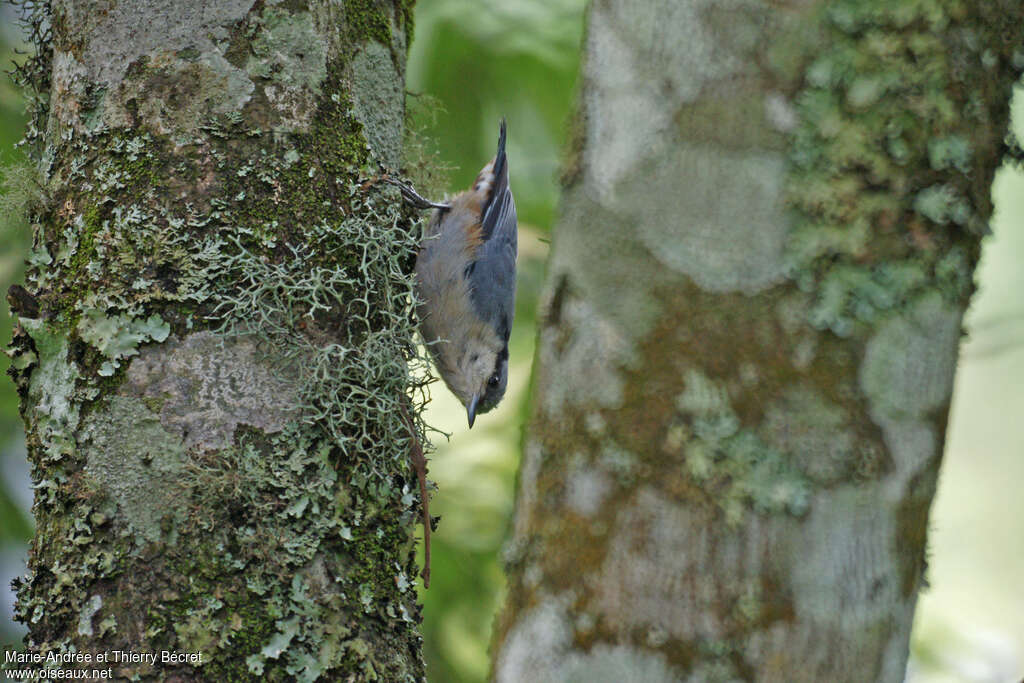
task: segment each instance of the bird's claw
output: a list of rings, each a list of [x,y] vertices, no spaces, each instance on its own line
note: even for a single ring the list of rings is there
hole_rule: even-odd
[[[398,188],[404,200],[418,209],[424,210],[432,208],[446,210],[451,208],[451,204],[433,202],[423,197],[418,193],[409,185],[396,179],[389,177],[385,177],[386,182]]]

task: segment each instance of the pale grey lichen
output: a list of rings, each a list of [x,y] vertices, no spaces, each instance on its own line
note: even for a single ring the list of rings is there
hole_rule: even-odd
[[[404,92],[389,48],[374,40],[364,44],[352,59],[351,68],[353,81],[352,96],[353,113],[361,124],[371,151],[388,166],[396,168],[401,158],[402,148],[401,132],[403,127],[400,117],[403,107]]]
[[[963,310],[945,303],[940,293],[934,292],[918,298],[903,314],[894,316],[884,323],[869,341],[859,372],[859,384],[868,398],[871,418],[881,427],[896,470],[890,480],[891,494],[898,496],[916,473],[938,454],[938,438],[929,421],[932,412],[948,405],[956,368]]]
[[[79,402],[72,400],[76,381],[79,376],[76,366],[68,359],[69,343],[63,331],[49,329],[43,320],[22,318],[20,324],[32,338],[35,343],[38,357],[38,366],[32,371],[28,403],[34,408],[36,430],[48,459],[56,460],[75,451],[75,433],[79,418]]]
[[[230,0],[210,6],[195,4],[173,6],[162,0],[147,0],[143,2],[115,3],[63,3],[63,19],[80,35],[85,46],[78,59],[69,52],[55,51],[54,89],[62,95],[54,99],[56,120],[62,125],[96,133],[108,128],[129,127],[134,115],[129,113],[130,108],[143,112],[155,130],[185,136],[197,130],[202,112],[225,113],[239,110],[249,99],[254,87],[245,72],[231,64],[224,56],[229,44],[221,39],[222,27],[231,26],[245,18],[254,0]],[[182,103],[180,94],[153,86],[140,94],[137,84],[125,82],[125,72],[133,65],[141,65],[163,73],[159,81],[166,83],[179,79],[194,88]],[[84,90],[85,83],[98,84],[98,93]],[[177,97],[173,106],[164,106],[163,99]]]
[[[646,683],[670,683],[680,680],[680,673],[668,663],[663,655],[638,649],[628,645],[596,644],[586,652],[572,647],[572,625],[564,606],[565,598],[549,598],[542,601],[539,606],[521,615],[517,624],[511,629],[497,658],[494,680],[498,683],[519,683],[523,681],[561,681],[567,683],[619,683],[623,681],[634,681]]]
[[[86,87],[89,82],[89,75],[88,70],[72,53],[57,49],[53,50],[52,86],[55,92],[60,92],[62,97],[51,98],[50,110],[55,121],[62,121],[67,125],[71,125],[77,118],[81,107],[79,103],[86,98]]]
[[[742,2],[726,3],[737,11],[736,21],[716,22],[713,14],[723,11],[720,3],[692,0],[685,2],[660,2],[647,13],[627,12],[614,3],[595,3],[590,13],[587,35],[586,82],[580,110],[586,119],[582,191],[629,225],[635,225],[643,246],[668,269],[688,276],[699,286],[714,292],[757,292],[783,280],[787,222],[783,214],[782,184],[785,157],[763,145],[737,143],[729,133],[723,145],[686,142],[701,135],[680,125],[680,119],[713,129],[723,120],[713,110],[746,112],[745,102],[706,99],[707,110],[685,117],[686,108],[698,105],[705,90],[749,72],[760,26],[758,6]],[[757,112],[748,124],[745,113],[730,118],[730,132],[770,126],[770,112]],[[660,44],[671,45],[671,49],[651,49]]]
[[[612,205],[611,199],[626,195],[619,182],[653,151],[662,149],[661,143],[674,134],[673,114],[678,106],[697,99],[706,83],[742,72],[749,64],[742,54],[744,41],[739,35],[737,42],[717,40],[720,32],[707,29],[708,15],[715,4],[706,0],[683,2],[671,0],[656,3],[648,12],[629,12],[617,3],[595,3],[590,12],[587,36],[585,74],[588,87],[583,90],[583,106],[587,114],[585,183],[597,201]],[[657,44],[671,44],[673,49],[649,49]],[[743,22],[737,22],[732,30],[740,34]]]
[[[555,238],[557,243],[548,265],[550,281],[555,284],[546,288],[540,305],[541,317],[548,320],[561,319],[561,308],[554,308],[562,302],[574,302],[569,311],[574,318],[586,312],[581,307],[599,316],[597,334],[615,337],[616,355],[625,363],[636,357],[636,347],[664,317],[664,299],[650,294],[659,287],[672,288],[679,287],[682,276],[666,269],[651,268],[651,256],[648,247],[636,239],[633,230],[623,228],[632,225],[633,221],[594,202],[584,189],[577,186],[567,189],[561,207],[564,228]],[[602,361],[588,364],[581,376],[606,369]],[[644,272],[646,287],[636,287],[636,272]],[[601,268],[592,267],[600,262]]]
[[[227,0],[210,5],[200,4],[180,5],[163,0],[143,0],[129,3],[89,2],[76,2],[61,3],[67,23],[77,27],[87,46],[82,52],[90,79],[109,86],[120,83],[127,68],[142,56],[165,51],[181,50],[197,44],[201,46],[209,42],[209,33],[221,26],[229,26],[244,18],[255,0]]]
[[[816,499],[800,534],[800,552],[787,554],[788,573],[797,619],[800,623],[837,623],[852,633],[862,632],[865,627],[880,628],[891,621],[893,614],[906,612],[894,607],[915,597],[904,595],[900,578],[892,569],[900,565],[895,556],[901,549],[896,518],[888,506],[879,504],[881,498],[877,484],[864,487],[844,486]],[[835,581],[836,576],[844,577],[842,581]]]
[[[549,414],[557,413],[565,406],[584,402],[593,407],[617,407],[623,399],[624,381],[621,372],[633,356],[623,333],[616,324],[606,319],[584,299],[567,296],[561,307],[561,326],[545,327],[541,333],[539,363],[554,375],[545,378],[544,407]]]
[[[161,399],[159,414],[162,425],[170,431],[180,435],[186,448],[221,449],[232,445],[235,429],[240,425],[248,425],[269,434],[281,431],[289,420],[298,417],[297,367],[273,367],[267,359],[267,351],[260,352],[256,338],[243,336],[226,338],[204,331],[179,339],[173,338],[159,348],[147,349],[129,365],[122,391],[131,395]]]
[[[873,414],[894,417],[920,418],[949,401],[956,365],[962,316],[961,309],[945,303],[938,293],[923,295],[903,314],[894,316],[884,323],[869,341],[859,373],[860,385],[870,401]]]
[[[271,7],[264,10],[260,17],[261,27],[252,44],[255,56],[250,57],[246,67],[250,75],[278,82],[285,85],[300,87],[319,94],[321,83],[326,77],[326,48],[314,25],[313,18],[309,12],[290,14],[288,10]]]
[[[700,287],[712,292],[758,292],[784,279],[784,255],[788,224],[784,215],[781,195],[784,161],[781,155],[747,152],[716,151],[713,155],[708,147],[680,146],[666,158],[658,162],[635,183],[630,183],[622,203],[637,222],[639,236],[655,258],[667,267],[686,274]]]
[[[712,601],[726,599],[718,585],[719,579],[702,564],[702,559],[737,552],[734,536],[713,537],[700,522],[706,517],[700,510],[671,500],[651,487],[641,487],[631,500],[624,502],[618,512],[598,578],[592,581],[597,590],[590,607],[599,611],[606,622],[616,624],[619,631],[657,626],[663,628],[669,638],[684,642],[699,638],[722,638],[726,631],[725,618],[710,606]]]
[[[92,619],[101,608],[103,603],[101,594],[93,594],[87,602],[83,604],[79,612],[79,620],[77,630],[78,635],[91,637],[93,633]]]
[[[604,469],[621,485],[631,485],[635,480],[641,460],[638,454],[612,439],[604,440],[597,455],[597,464]]]
[[[541,601],[537,607],[522,615],[509,632],[496,659],[495,670],[496,683],[517,683],[530,680],[558,680],[549,676],[558,666],[571,642],[572,628],[563,606],[549,598]]]
[[[638,683],[675,683],[680,680],[680,671],[669,664],[663,654],[647,651],[628,645],[614,645],[598,644],[586,652],[574,651],[564,661],[558,672],[559,676],[552,679],[572,683],[620,683],[626,681],[634,681]]]
[[[607,422],[600,412],[594,411],[586,414],[584,418],[584,428],[589,435],[596,438],[604,435],[607,429]]]
[[[798,124],[798,116],[792,101],[780,92],[770,92],[765,97],[765,116],[771,126],[777,131],[787,133],[792,132]]]
[[[566,481],[565,504],[573,512],[584,517],[593,517],[601,510],[603,503],[613,486],[613,482],[607,474],[593,464],[584,464],[581,458],[575,458],[566,472]]]
[[[533,509],[536,496],[536,485],[545,454],[541,443],[534,438],[527,438],[524,445],[519,477],[518,498],[516,502],[516,507],[518,511],[513,520],[513,531],[511,539],[503,550],[503,560],[507,565],[517,560],[529,535],[530,521],[527,512]]]
[[[107,96],[102,105],[102,117],[93,115],[91,126],[86,119],[86,129],[97,133],[105,127],[132,127],[132,116],[144,116],[155,132],[171,134],[178,143],[189,144],[201,124],[211,116],[236,116],[252,98],[255,87],[246,72],[230,63],[219,50],[227,50],[226,46],[206,50],[196,58],[182,58],[151,63],[152,72],[142,78],[142,90],[147,96],[138,100],[139,85],[122,86]],[[175,78],[190,85],[185,96],[173,89],[156,87],[162,82]],[[181,105],[167,106],[169,97],[184,101]],[[132,112],[132,107],[137,107],[137,114]]]
[[[268,7],[261,13],[259,31],[252,43],[253,52],[245,68],[251,77],[262,81],[265,96],[281,117],[282,128],[305,130],[316,110],[316,97],[321,93],[321,85],[327,75],[327,48],[315,26],[312,14],[308,12],[292,14],[286,9]]]
[[[837,483],[844,478],[855,464],[858,452],[858,437],[852,428],[851,416],[843,408],[834,404],[810,386],[797,386],[788,389],[767,407],[761,432],[767,442],[782,452],[789,454],[793,461],[811,480],[826,485]]]
[[[161,425],[158,417],[137,398],[113,396],[102,407],[91,411],[82,422],[79,437],[86,472],[101,495],[109,496],[121,509],[120,519],[138,534],[141,540],[154,542],[161,539],[161,521],[169,514],[172,520],[184,515],[188,499],[184,496],[185,486],[181,476],[185,463],[185,455],[181,437],[168,431]]]
[[[712,656],[698,662],[683,683],[742,683],[745,679],[737,670],[736,666],[727,658],[715,652]]]
[[[811,510],[797,526],[786,518],[754,518],[738,532],[724,532],[709,511],[680,502],[650,487],[644,487],[622,505],[611,533],[590,609],[599,611],[605,623],[614,623],[619,632],[655,631],[657,640],[691,643],[701,651],[701,662],[716,662],[714,671],[730,671],[730,649],[741,647],[750,666],[764,665],[782,651],[800,665],[804,657],[829,657],[820,650],[820,635],[815,629],[826,628],[838,637],[868,630],[885,638],[893,606],[914,598],[903,595],[900,577],[892,572],[898,547],[898,525],[891,512],[878,503],[878,491],[845,486],[815,499]],[[747,645],[741,645],[734,637],[739,622],[749,626]],[[766,619],[774,609],[794,610],[794,619]],[[698,669],[690,680],[719,680],[706,669]],[[836,575],[845,577],[840,586],[835,583]]]

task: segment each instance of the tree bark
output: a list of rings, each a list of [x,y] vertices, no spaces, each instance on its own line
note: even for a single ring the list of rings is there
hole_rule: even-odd
[[[424,674],[414,580],[419,497],[409,469],[410,439],[422,437],[422,423],[403,418],[421,408],[410,364],[418,364],[409,309],[416,236],[395,192],[364,180],[366,167],[398,165],[403,129],[406,44],[411,31],[411,0],[198,3],[180,0],[56,0],[51,4],[26,2],[38,28],[39,56],[20,72],[39,97],[28,141],[36,152],[47,197],[34,211],[34,244],[12,354],[33,471],[37,531],[18,593],[18,618],[29,627],[26,656],[79,653],[78,661],[56,667],[107,671],[120,680],[423,680]]]
[[[916,596],[924,581],[926,530],[940,462],[964,310],[991,207],[989,193],[1007,123],[1010,88],[1024,66],[1024,14],[1019,3],[712,2],[700,0],[623,3],[595,0],[588,10],[582,83],[575,134],[542,304],[531,413],[525,440],[513,537],[507,551],[510,593],[496,629],[493,668],[496,681],[902,681]]]

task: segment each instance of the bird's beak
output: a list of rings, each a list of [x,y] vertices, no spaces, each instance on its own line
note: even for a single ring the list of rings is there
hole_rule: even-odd
[[[479,396],[473,396],[467,406],[468,423],[470,428],[472,428],[474,424],[477,406],[479,400]]]

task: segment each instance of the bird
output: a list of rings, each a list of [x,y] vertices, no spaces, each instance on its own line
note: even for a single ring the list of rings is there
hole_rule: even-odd
[[[510,332],[514,318],[518,235],[516,208],[510,187],[506,142],[506,120],[501,118],[496,155],[482,168],[471,187],[445,202],[432,202],[422,197],[409,185],[392,180],[407,201],[418,208],[435,210],[424,231],[415,263],[417,310],[421,333],[442,379],[466,409],[469,427],[473,427],[477,415],[487,413],[500,403],[507,389]]]

